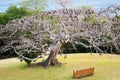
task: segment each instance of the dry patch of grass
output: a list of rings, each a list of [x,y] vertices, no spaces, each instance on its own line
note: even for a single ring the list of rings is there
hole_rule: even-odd
[[[27,66],[24,62],[20,63],[18,59],[12,58],[14,59],[0,60],[0,80],[77,80],[73,78],[72,75],[73,70],[81,69],[91,67],[95,67],[95,71],[94,76],[84,77],[85,78],[80,78],[80,80],[119,80],[120,78],[120,56],[118,55],[104,54],[101,56],[100,56],[97,54],[92,54],[94,55],[88,54],[69,54],[66,59],[62,58],[65,56],[58,56],[59,60],[64,64],[58,66],[47,68],[49,69],[45,69],[42,67],[27,67]]]

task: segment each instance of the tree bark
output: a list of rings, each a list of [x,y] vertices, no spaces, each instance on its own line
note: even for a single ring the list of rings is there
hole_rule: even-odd
[[[54,47],[50,50],[50,53],[47,59],[42,63],[44,67],[46,67],[47,69],[47,67],[56,65],[61,64],[58,60],[57,57],[57,55],[62,45],[63,44],[59,41],[54,45],[56,46],[52,46]]]

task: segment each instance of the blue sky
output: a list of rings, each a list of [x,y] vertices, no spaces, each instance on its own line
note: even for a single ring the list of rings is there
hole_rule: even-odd
[[[22,0],[0,0],[0,12],[4,12],[11,4],[18,5],[18,2]]]
[[[72,8],[71,7],[73,8],[81,6],[91,6],[96,9],[104,8],[110,5],[120,5],[120,0],[73,0],[72,5],[71,3],[68,7]],[[11,4],[17,5],[18,7],[18,2],[23,1],[21,0],[0,0],[0,12],[4,12]],[[61,8],[61,7],[54,3],[53,3],[49,0],[48,6],[48,10],[52,10]]]

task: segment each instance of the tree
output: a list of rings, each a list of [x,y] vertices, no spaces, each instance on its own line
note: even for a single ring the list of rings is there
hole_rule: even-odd
[[[0,21],[1,19],[0,24],[3,25],[7,24],[10,19],[9,16],[9,14],[1,13],[0,14]]]
[[[71,0],[52,0],[59,5],[64,8],[67,8],[68,4],[69,6],[72,1],[73,0]]]
[[[0,21],[1,19],[0,24],[3,25],[7,24],[10,20],[22,18],[23,17],[31,14],[31,12],[27,9],[23,7],[17,8],[16,6],[12,5],[5,11],[7,12],[1,13],[0,14]]]
[[[77,10],[73,9],[66,9],[58,10],[47,12],[45,12],[35,16],[30,17],[26,17],[18,20],[15,20],[8,24],[3,28],[1,28],[0,35],[1,36],[0,39],[4,44],[6,40],[7,45],[4,49],[2,46],[0,50],[3,52],[10,48],[13,48],[16,54],[18,54],[21,60],[25,60],[28,64],[29,66],[31,61],[35,61],[37,59],[41,57],[41,55],[46,54],[48,51],[49,55],[48,58],[46,60],[39,64],[45,67],[48,67],[52,65],[62,64],[58,61],[57,56],[57,55],[60,51],[62,45],[69,42],[74,45],[74,44],[78,44],[90,49],[95,48],[93,49],[100,53],[106,53],[106,48],[105,50],[100,48],[101,45],[103,47],[110,46],[111,53],[112,52],[114,48],[116,51],[120,52],[120,37],[119,33],[120,29],[120,23],[116,18],[115,16],[119,14],[115,12],[117,11],[119,12],[120,8],[119,6],[111,6],[106,9],[96,12],[90,9],[81,9]],[[83,20],[86,18],[92,17],[93,16],[95,17],[95,21],[90,23],[87,23]],[[105,18],[100,22],[98,21],[102,18]],[[86,41],[86,43],[83,41],[80,40],[82,39]],[[113,11],[114,9],[115,11],[114,13]],[[112,7],[112,11],[111,10]]]
[[[17,7],[13,5],[11,6],[6,10],[6,14],[9,14],[10,15],[9,18],[12,19],[22,18],[23,16],[30,15],[30,14],[29,10],[28,10],[24,7],[17,8]]]
[[[44,11],[47,6],[46,2],[47,4],[47,0],[22,0],[24,1],[20,2],[20,5],[27,8],[38,11]]]

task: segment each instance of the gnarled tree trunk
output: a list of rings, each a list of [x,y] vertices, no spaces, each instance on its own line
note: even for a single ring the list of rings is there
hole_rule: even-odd
[[[59,40],[55,45],[55,47],[54,45],[50,51],[50,53],[47,59],[42,63],[44,67],[46,67],[47,69],[47,67],[56,65],[61,64],[58,60],[57,57],[57,55],[62,45],[62,44]]]

